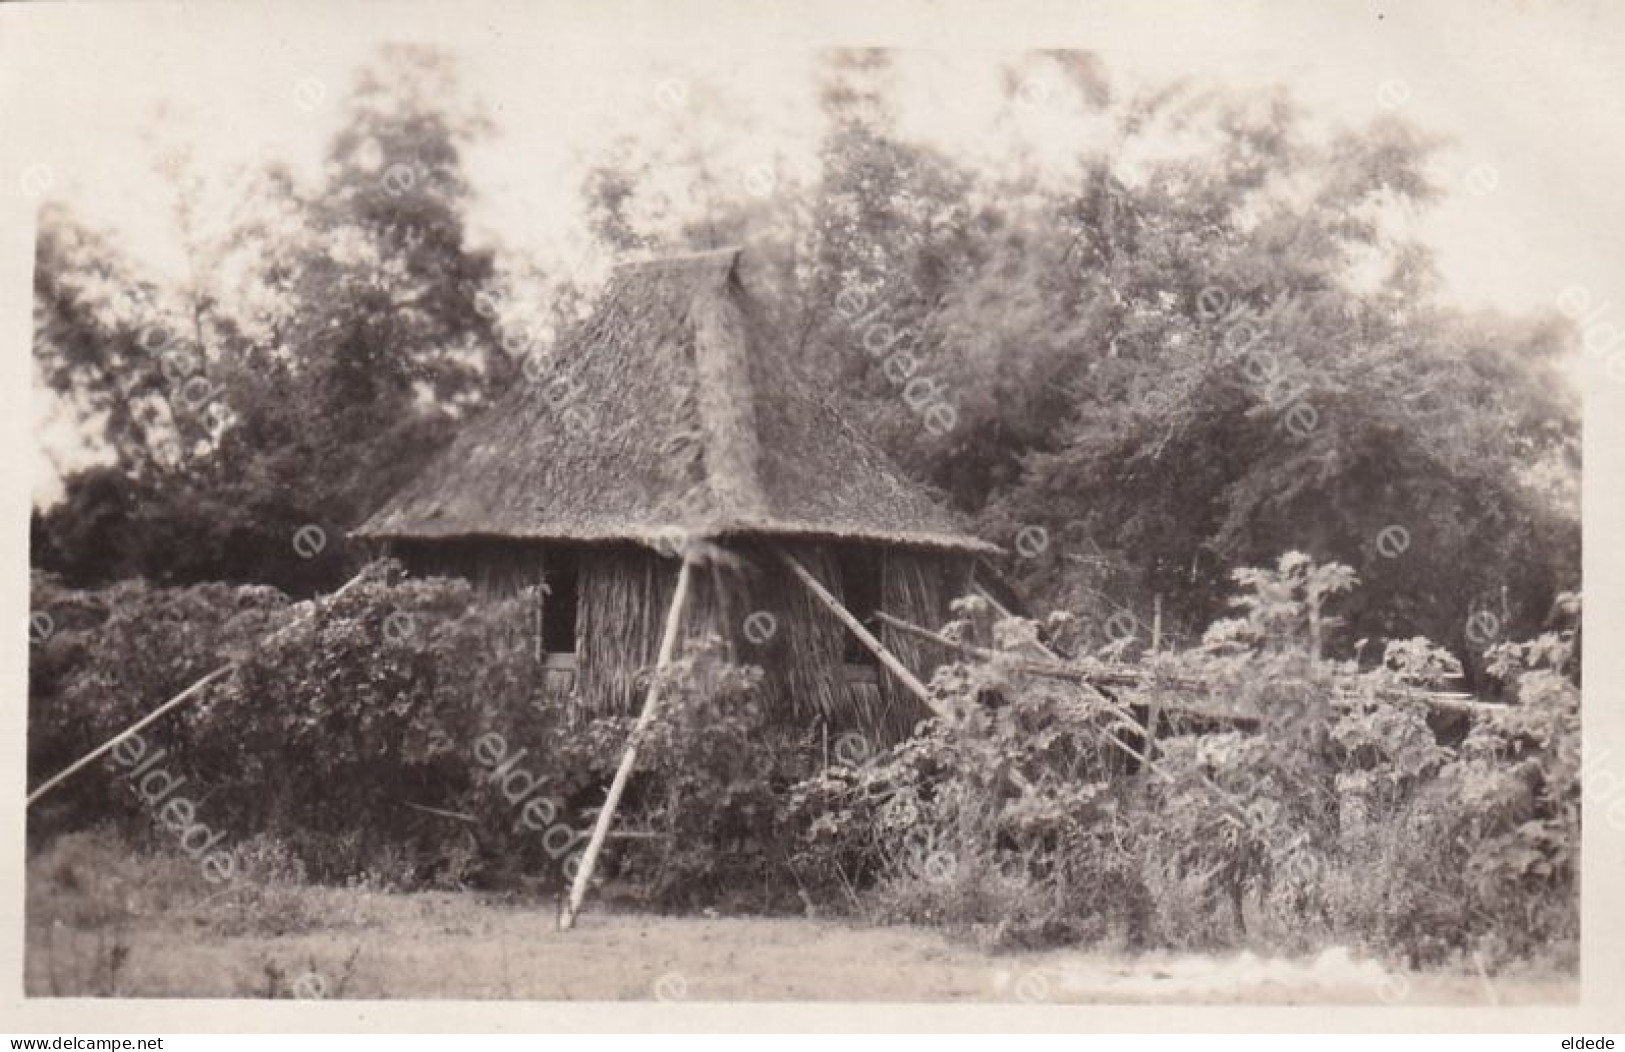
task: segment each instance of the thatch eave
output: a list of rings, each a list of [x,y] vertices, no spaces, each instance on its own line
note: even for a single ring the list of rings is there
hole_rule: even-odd
[[[405,532],[367,525],[347,534],[353,540],[386,542],[451,541],[478,542],[503,541],[546,543],[632,543],[666,550],[682,539],[726,540],[759,537],[800,541],[824,541],[868,543],[992,555],[1004,554],[1003,549],[978,537],[929,531],[880,531],[856,529],[845,530],[807,523],[765,522],[724,522],[699,528],[676,526],[641,528],[637,527],[571,528],[542,527],[501,531],[475,530],[448,523],[441,529],[429,524]]]

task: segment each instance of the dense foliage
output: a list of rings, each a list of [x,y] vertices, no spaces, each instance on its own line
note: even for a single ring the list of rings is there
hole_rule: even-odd
[[[86,593],[36,575],[28,772],[33,786],[128,726],[229,658],[237,665],[195,700],[140,734],[153,767],[120,762],[118,749],[30,810],[30,837],[37,843],[63,831],[109,821],[137,842],[165,845],[162,791],[170,782],[212,832],[226,831],[233,849],[265,841],[313,880],[373,879],[398,887],[475,885],[555,890],[574,872],[589,828],[633,727],[630,717],[585,717],[543,696],[533,596],[480,604],[466,581],[400,580],[396,566],[382,562],[336,599],[296,604],[268,587],[212,585],[157,590],[134,582]],[[750,690],[760,673],[730,667],[710,648],[687,653],[665,673],[663,715],[649,730],[620,826],[635,837],[605,872],[631,869],[627,889],[640,900],[675,905],[745,886],[757,906],[789,892],[760,885],[783,860],[768,851],[777,795],[811,767],[809,733],[768,728]]]
[[[406,883],[463,879],[476,858],[508,858],[515,868],[544,857],[515,849],[520,809],[504,799],[500,780],[477,777],[476,743],[486,733],[525,743],[554,740],[561,712],[534,705],[535,657],[523,600],[477,606],[466,582],[391,581],[384,564],[339,598],[322,604],[292,603],[271,588],[213,585],[161,590],[126,584],[98,593],[73,592],[37,578],[35,601],[51,620],[36,639],[30,697],[30,774],[35,782],[117,732],[230,656],[239,661],[236,670],[208,688],[203,697],[143,733],[153,751],[167,749],[162,766],[194,787],[180,789],[215,830],[228,829],[234,845],[263,834],[282,842],[315,878],[340,880],[375,871]],[[157,816],[138,779],[111,756],[32,810],[32,835],[110,819],[137,833],[157,827]],[[561,791],[557,766],[547,771],[545,788]],[[576,778],[591,775],[572,763]]]
[[[696,647],[663,673],[664,706],[639,741],[641,758],[600,874],[601,897],[666,908],[793,909],[942,925],[998,945],[1262,946],[1303,950],[1340,942],[1425,964],[1467,955],[1490,969],[1514,958],[1571,954],[1578,931],[1579,720],[1573,628],[1493,649],[1490,665],[1513,685],[1513,703],[1464,713],[1434,709],[1424,693],[1458,664],[1423,638],[1390,642],[1366,664],[1315,657],[1316,624],[1354,575],[1292,553],[1274,569],[1238,572],[1237,618],[1215,623],[1200,646],[1148,660],[1138,687],[1102,691],[1070,673],[1103,668],[1091,655],[1035,659],[1067,626],[996,617],[983,599],[961,599],[949,635],[993,655],[942,668],[931,685],[953,716],[925,721],[914,738],[883,750],[848,732],[829,742],[767,719],[753,692],[760,672],[727,664],[718,647]],[[477,604],[463,582],[401,580],[383,563],[338,599],[314,608],[258,587],[72,591],[38,578],[34,682],[31,689],[30,782],[129,723],[228,653],[241,663],[195,703],[143,732],[193,810],[245,869],[395,887],[491,887],[556,893],[574,873],[586,834],[633,726],[627,717],[581,718],[543,696],[526,598]],[[30,815],[33,839],[109,821],[133,841],[173,852],[176,833],[139,775],[112,756],[47,797]]]
[[[358,560],[345,551],[344,533],[416,472],[463,418],[512,380],[517,363],[498,341],[491,310],[477,298],[494,280],[493,252],[470,246],[461,151],[486,129],[480,115],[457,108],[452,75],[442,56],[419,48],[393,47],[359,78],[347,104],[348,122],[329,144],[318,181],[307,186],[277,164],[244,177],[237,221],[227,230],[200,228],[192,212],[206,188],[181,147],[160,158],[178,187],[176,222],[192,254],[192,280],[180,286],[154,281],[107,240],[55,205],[41,213],[34,288],[36,376],[87,432],[103,462],[68,475],[62,501],[36,515],[34,562],[80,585],[140,575],[167,584],[217,580],[268,583],[299,594],[336,585]]]
[[[1515,684],[1516,703],[1449,719],[1432,709],[1422,690],[1457,665],[1422,638],[1391,643],[1373,667],[1316,658],[1307,645],[1313,583],[1350,587],[1348,570],[1291,555],[1276,570],[1243,572],[1245,618],[1215,625],[1201,647],[1153,661],[1143,685],[1117,697],[1027,672],[1035,625],[1004,622],[987,642],[1001,648],[992,660],[945,669],[934,684],[960,715],[930,722],[916,739],[859,764],[834,767],[797,789],[796,807],[809,818],[801,864],[847,881],[859,906],[890,918],[949,924],[1003,945],[1109,940],[1130,945],[1215,947],[1247,941],[1298,950],[1353,943],[1418,965],[1469,956],[1482,968],[1541,953],[1573,961],[1578,939],[1579,718],[1570,629],[1497,650],[1492,664]],[[1114,755],[1144,747],[1134,716],[1194,699],[1220,699],[1246,722],[1205,719],[1158,739],[1133,776],[1123,777]],[[971,602],[961,632],[987,612]]]
[[[1032,53],[1006,68],[1000,164],[957,157],[905,133],[894,55],[831,51],[814,86],[822,118],[814,173],[774,169],[743,195],[722,184],[697,146],[739,135],[728,99],[697,84],[680,135],[618,142],[593,161],[579,193],[585,229],[604,254],[750,243],[776,320],[800,363],[908,468],[977,520],[982,533],[1020,553],[1005,567],[1038,601],[1100,626],[1116,614],[1142,648],[1160,596],[1163,637],[1191,643],[1222,609],[1230,571],[1292,548],[1357,567],[1364,582],[1326,642],[1344,655],[1357,637],[1426,635],[1454,651],[1481,684],[1483,648],[1547,628],[1558,593],[1578,587],[1578,398],[1560,370],[1574,335],[1559,318],[1465,313],[1441,302],[1428,251],[1408,223],[1449,190],[1430,180],[1433,139],[1396,117],[1322,134],[1284,94],[1230,95],[1189,84],[1125,94],[1087,53]],[[35,513],[35,563],[82,587],[141,575],[158,583],[267,582],[298,596],[339,583],[355,562],[342,537],[518,373],[596,293],[591,280],[473,241],[464,153],[495,128],[457,89],[453,65],[432,50],[392,48],[358,79],[316,179],[271,166],[226,187],[195,169],[182,142],[160,156],[176,185],[176,224],[193,258],[187,283],[155,281],[113,241],[53,205],[41,215],[35,286],[36,375],[100,459],[71,456],[62,500]],[[1039,163],[1014,131],[1036,111],[1070,143],[1065,159]],[[240,208],[224,227],[202,222],[199,201],[229,192]]]
[[[865,51],[832,53],[825,72],[819,180],[696,221],[639,190],[649,169],[617,154],[586,188],[621,244],[665,246],[751,239],[773,246],[781,323],[805,368],[820,376],[903,463],[977,519],[984,534],[1021,553],[1005,567],[1038,601],[1100,622],[1127,612],[1143,647],[1160,594],[1166,635],[1193,642],[1223,606],[1231,569],[1265,562],[1289,547],[1357,567],[1366,585],[1344,611],[1343,647],[1362,636],[1428,635],[1466,659],[1469,679],[1482,679],[1478,655],[1489,643],[1539,632],[1558,593],[1578,586],[1579,403],[1561,367],[1575,336],[1558,317],[1461,312],[1442,303],[1430,254],[1409,221],[1448,192],[1429,175],[1435,140],[1396,117],[1322,136],[1286,95],[1233,96],[1185,83],[1122,96],[1091,55],[1041,52],[1012,65],[997,129],[1018,126],[1038,105],[1077,151],[1054,169],[1032,162],[1014,135],[1005,166],[976,165],[906,136],[891,55]],[[709,173],[679,156],[626,147],[667,180],[688,177],[702,200]],[[929,425],[920,406],[951,406],[957,423],[946,433]]]

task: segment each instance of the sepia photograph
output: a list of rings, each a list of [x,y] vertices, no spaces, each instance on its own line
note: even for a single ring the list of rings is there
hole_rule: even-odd
[[[1581,407],[1625,383],[1625,8],[1597,3],[618,3],[24,4],[0,14],[0,154],[18,266],[0,269],[13,375],[16,667],[11,687],[15,947],[13,1006],[73,1026],[65,1005],[148,1003],[155,1034],[166,1002],[562,1002],[1003,1006],[1328,1007],[1379,1011],[1543,1009],[1550,1030],[1582,1003],[1582,964],[1618,887],[1580,874],[1598,835],[1616,876],[1625,812],[1625,752],[1599,743],[1581,633],[1600,597],[1582,579],[1582,468],[1599,414]]]

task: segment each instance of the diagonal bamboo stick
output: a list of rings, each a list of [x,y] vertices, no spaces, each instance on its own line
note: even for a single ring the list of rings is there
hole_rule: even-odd
[[[936,715],[945,719],[952,719],[952,714],[940,701],[933,697],[922,682],[898,659],[809,572],[790,553],[779,551],[779,556],[791,571],[843,624],[868,649],[924,704]],[[895,620],[877,613],[891,624]]]
[[[583,903],[591,875],[613,821],[614,814],[635,765],[641,736],[653,719],[658,709],[660,682],[659,675],[670,663],[674,654],[679,628],[691,577],[692,558],[684,555],[676,587],[668,612],[657,657],[654,677],[650,684],[643,708],[630,736],[626,750],[618,767],[577,872],[568,901],[558,917],[559,931],[571,930]]]
[[[1145,753],[1137,751],[1108,730],[1102,732],[1102,737],[1116,747],[1141,763],[1143,768],[1171,784],[1177,780],[1152,759],[1158,710],[1153,706],[1150,727],[1140,725],[1128,709],[1107,695],[1086,679],[1079,679],[1079,685],[1090,692],[1130,728],[1140,734],[1145,745]],[[1226,808],[1232,821],[1246,828],[1247,820],[1240,801],[1204,773],[1201,778],[1206,787],[1215,793]],[[1011,613],[989,591],[973,581],[972,586],[1002,617],[1011,618]],[[1041,642],[1035,642],[1034,646],[1043,654],[1059,664],[1062,660],[1056,652]]]
[[[195,697],[206,687],[239,666],[234,660],[214,669],[148,714],[44,782],[27,796],[25,808],[31,806],[47,793],[114,747],[119,741],[153,723],[167,713]],[[366,576],[363,570],[327,598],[328,602],[336,600]],[[312,610],[279,629],[279,633],[300,623],[316,611],[313,604]]]
[[[1114,685],[1130,685],[1140,682],[1138,677],[1129,678],[1118,672],[1109,673],[1104,677],[1099,677],[1090,669],[1073,667],[1058,658],[1041,660],[1019,657],[951,639],[941,634],[903,620],[878,610],[875,618],[900,631],[915,635],[950,650],[986,660],[998,659],[1010,663],[1010,667],[1027,674],[1067,680],[1085,687],[1115,708],[1124,708],[1099,692],[1096,683],[1102,679]],[[1191,715],[1231,721],[1248,721],[1251,717],[1208,711],[1194,706],[1178,710]],[[1143,734],[1146,729],[1135,723],[1135,730]]]
[[[933,697],[921,681],[898,659],[808,571],[789,554],[781,551],[780,557],[816,598],[821,602],[913,693],[939,718],[952,721],[953,715],[939,700]],[[1006,772],[1011,781],[1022,794],[1032,794],[1035,786],[1019,771],[1012,769]],[[875,616],[894,624],[907,624],[876,610]]]
[[[28,795],[25,806],[30,806],[54,788],[110,750],[120,741],[154,722],[173,709],[190,700],[208,686],[236,668],[235,663],[229,663],[211,671],[141,719],[77,760],[42,784]]]

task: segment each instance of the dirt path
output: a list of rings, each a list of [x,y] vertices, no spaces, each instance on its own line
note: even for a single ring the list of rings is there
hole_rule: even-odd
[[[992,955],[922,929],[859,927],[840,922],[781,918],[710,918],[588,913],[571,934],[556,931],[551,913],[451,894],[387,895],[351,891],[349,907],[309,932],[289,935],[223,934],[211,923],[176,912],[88,930],[47,922],[29,925],[26,986],[31,995],[116,993],[125,996],[432,998],[575,1000],[678,1000],[1019,1001],[1060,1003],[1491,1004],[1563,1003],[1578,996],[1572,978],[1513,979],[1437,974],[1395,975],[1334,949],[1313,960],[1268,960],[1244,955],[1119,955],[1082,951]]]

